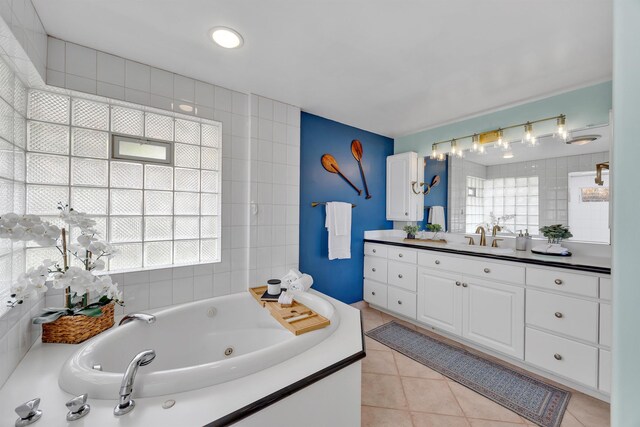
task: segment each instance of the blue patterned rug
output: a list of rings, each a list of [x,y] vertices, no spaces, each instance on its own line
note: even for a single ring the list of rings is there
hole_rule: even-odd
[[[570,398],[570,393],[558,388],[471,353],[463,349],[454,347],[392,321],[367,332],[367,336],[397,351],[484,396],[542,427],[559,427]]]

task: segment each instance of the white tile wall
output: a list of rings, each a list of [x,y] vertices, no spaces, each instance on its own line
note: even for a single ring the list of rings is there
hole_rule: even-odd
[[[0,215],[9,212],[25,213],[25,171],[26,97],[27,89],[4,59],[0,59]],[[8,300],[10,285],[24,269],[24,244],[14,244],[3,238],[0,242],[0,386],[4,383],[17,364],[40,334],[40,328],[33,327],[30,322],[31,317],[44,307],[44,298],[28,301],[12,309],[8,309],[4,302]]]
[[[250,95],[251,121],[251,208],[250,248],[251,254],[250,276],[252,285],[262,283],[270,278],[279,278],[292,268],[298,269],[300,152],[300,109],[262,96]]]
[[[14,70],[19,74],[24,82],[30,85],[41,84],[45,81],[47,50],[47,35],[31,0],[0,0],[0,45],[14,66]]]

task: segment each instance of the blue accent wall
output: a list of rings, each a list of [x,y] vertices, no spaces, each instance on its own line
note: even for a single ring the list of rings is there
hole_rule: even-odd
[[[363,292],[364,230],[393,229],[393,223],[386,220],[386,157],[393,154],[393,139],[303,112],[301,116],[300,191],[300,270],[313,276],[315,289],[346,303],[352,303],[362,300]],[[315,208],[310,207],[312,202],[338,201],[356,204],[352,212],[351,247],[351,260],[328,260],[328,237],[325,225],[325,207],[321,205]],[[363,191],[361,197],[338,175],[327,172],[321,165],[321,156],[326,153],[334,156],[343,174]],[[363,147],[363,167],[372,199],[367,200],[358,165],[351,153],[351,143],[353,139],[359,139]]]
[[[425,195],[424,200],[425,207],[436,206],[443,206],[445,209],[445,218],[447,218],[448,194],[448,161],[439,161],[430,159],[428,155],[425,159],[425,166],[424,179],[429,185],[435,175],[440,175],[440,182],[437,186],[432,188],[428,195]],[[421,229],[426,229],[426,225],[428,222],[428,215],[429,211],[425,209],[425,214]],[[447,230],[448,230],[448,224],[444,224]]]

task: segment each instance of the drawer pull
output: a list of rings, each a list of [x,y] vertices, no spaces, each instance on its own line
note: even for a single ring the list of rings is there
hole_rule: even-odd
[[[405,212],[405,216],[408,216],[408,212]]]
[[[398,305],[402,305],[402,301],[400,300],[397,301]]]
[[[376,249],[372,249],[372,252],[375,253],[377,252]]]
[[[562,356],[560,354],[556,353],[555,355],[554,353],[554,358],[557,360],[562,360]]]
[[[372,272],[376,272],[376,268],[372,268]]]
[[[403,275],[402,274],[398,274],[398,278],[401,278],[399,279],[403,278]]]
[[[440,264],[440,261],[439,260],[435,260],[435,264],[438,265]]]
[[[397,255],[401,258],[404,256],[402,255],[404,254],[400,253]]]
[[[490,273],[491,270],[488,268],[484,268],[484,273]]]
[[[376,295],[375,291],[373,291],[371,292],[372,296],[375,296]]]
[[[556,318],[562,318],[563,316],[564,315],[560,312],[556,312],[555,315]]]
[[[462,283],[462,287],[466,288],[467,286],[468,288],[468,284],[466,283]]]
[[[564,282],[560,279],[555,279],[554,281],[556,285],[562,285],[563,283]]]
[[[461,286],[461,282],[460,281],[456,281],[455,284],[457,286]]]

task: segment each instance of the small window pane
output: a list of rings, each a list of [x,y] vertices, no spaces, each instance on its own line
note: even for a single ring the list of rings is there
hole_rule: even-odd
[[[113,152],[112,157],[116,159],[127,159],[158,163],[171,163],[171,144],[167,143],[152,141],[131,139],[114,135],[113,139]]]
[[[125,242],[138,242],[142,240],[142,217],[112,217],[110,223],[110,241],[114,243]]]
[[[187,240],[183,241],[174,241],[174,264],[194,263],[199,261],[199,240]]]
[[[150,165],[145,165],[145,174],[144,185],[145,189],[160,190],[173,190],[173,170],[171,167]]]

